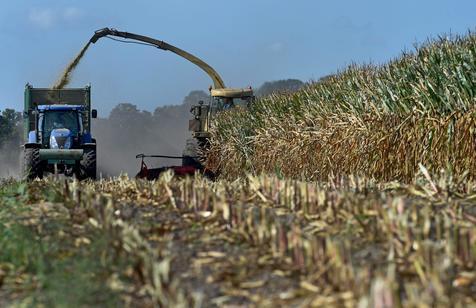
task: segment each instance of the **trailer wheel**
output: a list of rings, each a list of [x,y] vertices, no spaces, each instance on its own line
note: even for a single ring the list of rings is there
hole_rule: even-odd
[[[25,148],[24,152],[23,167],[23,175],[24,179],[29,180],[33,180],[36,178],[43,178],[43,167],[40,159],[39,148]]]
[[[78,177],[81,180],[91,179],[92,180],[96,180],[97,176],[97,158],[96,149],[95,147],[93,148],[88,148],[84,149],[84,152],[83,157],[80,163],[80,171]]]

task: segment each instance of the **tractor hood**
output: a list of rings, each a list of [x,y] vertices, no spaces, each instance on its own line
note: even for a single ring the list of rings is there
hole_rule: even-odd
[[[60,128],[62,129],[53,129],[51,132],[49,146],[50,144],[50,149],[70,149],[72,145],[73,142],[72,137],[73,137],[70,130],[65,128]]]

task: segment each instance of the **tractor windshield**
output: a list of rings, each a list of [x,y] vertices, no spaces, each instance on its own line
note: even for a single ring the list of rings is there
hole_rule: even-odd
[[[236,107],[240,107],[247,108],[251,102],[251,97],[241,98],[218,97],[217,97],[215,97],[214,100],[212,107],[215,111],[221,111],[230,109]]]
[[[78,112],[76,111],[48,111],[43,114],[42,118],[40,115],[40,128],[41,126],[45,137],[49,138],[52,130],[56,129],[65,128],[70,130],[73,135],[77,135],[80,131],[80,127],[79,123]]]

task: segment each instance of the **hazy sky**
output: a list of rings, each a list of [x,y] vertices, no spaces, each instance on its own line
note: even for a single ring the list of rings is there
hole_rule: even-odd
[[[56,0],[16,0],[0,2],[0,108],[22,109],[24,85],[28,82],[38,87],[47,87],[52,84],[69,61],[89,39],[95,30],[106,26],[150,36],[169,42],[198,56],[215,68],[230,87],[259,86],[266,81],[289,78],[296,78],[306,81],[334,72],[353,62],[370,62],[380,63],[398,56],[403,49],[411,49],[414,43],[445,33],[462,33],[476,29],[476,0],[357,1],[279,0],[203,0],[199,1],[171,0],[139,0],[133,1],[101,0],[62,1]],[[75,74],[71,85],[79,87],[92,82],[94,104],[104,117],[116,103],[130,102],[142,109],[153,110],[158,105],[179,103],[190,90],[199,89],[206,90],[212,81],[199,69],[175,55],[151,47],[123,44],[103,38],[89,50]]]

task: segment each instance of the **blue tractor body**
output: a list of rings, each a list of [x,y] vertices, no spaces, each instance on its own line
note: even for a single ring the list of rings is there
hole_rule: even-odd
[[[25,136],[26,142],[24,146],[24,174],[27,179],[41,178],[46,173],[62,173],[68,176],[74,175],[81,179],[96,179],[96,141],[91,134],[91,119],[96,117],[96,111],[90,109],[90,88],[80,89],[35,89],[27,85],[25,92]]]

